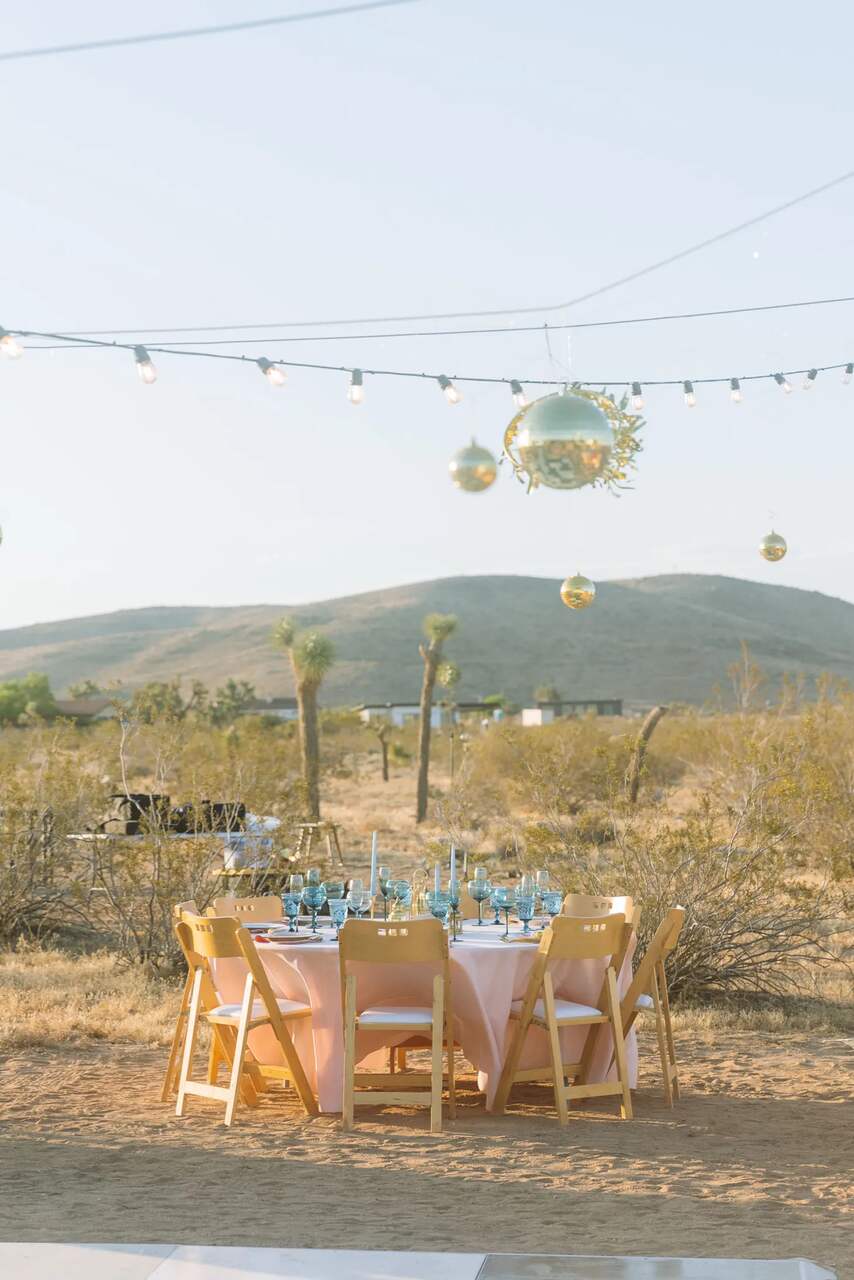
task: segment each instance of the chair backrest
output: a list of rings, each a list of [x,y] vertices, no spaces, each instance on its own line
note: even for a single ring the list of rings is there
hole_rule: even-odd
[[[425,963],[442,964],[448,956],[448,942],[446,934],[439,919],[431,918],[399,921],[349,920],[341,929],[339,935],[339,953],[342,972],[349,961],[401,964],[410,963]]]
[[[191,915],[197,916],[200,914],[195,900],[186,900],[175,904],[172,911],[173,919],[176,923],[182,919],[185,913]]]
[[[638,998],[652,993],[653,977],[656,967],[664,962],[665,956],[676,947],[686,914],[684,908],[676,907],[670,909],[660,923],[643,956],[636,970],[631,983],[622,1001],[623,1018],[624,1026],[631,1025],[635,1015],[635,1008]]]
[[[629,918],[633,915],[633,900],[627,896],[594,895],[575,893],[568,893],[563,901],[562,914],[573,917],[588,918],[618,914],[622,914]]]
[[[539,948],[549,961],[568,959],[595,959],[612,958],[621,951],[626,920],[622,913],[615,913],[602,916],[583,917],[557,916],[544,932]]]
[[[215,917],[233,917],[244,923],[261,923],[283,919],[283,907],[281,899],[275,895],[248,897],[225,896],[214,899],[208,914]]]

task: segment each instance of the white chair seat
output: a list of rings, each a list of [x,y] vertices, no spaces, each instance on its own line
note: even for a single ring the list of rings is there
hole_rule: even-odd
[[[641,1011],[649,1011],[654,1009],[654,1002],[652,996],[646,994],[642,994],[636,999],[635,1009]]]
[[[555,998],[555,1009],[557,1022],[572,1021],[585,1021],[591,1018],[600,1018],[604,1016],[600,1009],[574,1002]],[[534,1018],[544,1021],[546,1016],[544,1001],[540,998],[536,1003],[534,1009]],[[524,1002],[520,999],[513,1002],[511,1006],[511,1017],[519,1018]]]
[[[357,1022],[359,1029],[365,1030],[370,1029],[376,1030],[391,1029],[401,1026],[405,1028],[416,1027],[432,1028],[432,1008],[425,1007],[388,1006],[368,1009],[358,1014]]]
[[[282,998],[278,998],[276,1002],[280,1012],[285,1018],[310,1015],[311,1011],[310,1006],[303,1003]],[[240,1003],[221,1004],[210,1011],[211,1016],[240,1018],[242,1007]],[[253,1003],[251,1016],[253,1020],[267,1016],[266,1008],[261,1000],[257,1000]]]

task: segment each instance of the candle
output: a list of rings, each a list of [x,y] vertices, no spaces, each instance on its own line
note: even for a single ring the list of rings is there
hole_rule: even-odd
[[[372,897],[376,895],[377,891],[377,859],[378,853],[377,846],[378,842],[377,837],[377,832],[373,830],[372,835],[371,855],[370,878],[370,893]]]
[[[441,868],[439,863],[436,863],[434,869],[434,889],[437,894],[441,892]]]
[[[451,883],[456,883],[456,849],[452,844],[450,852],[450,879]]]

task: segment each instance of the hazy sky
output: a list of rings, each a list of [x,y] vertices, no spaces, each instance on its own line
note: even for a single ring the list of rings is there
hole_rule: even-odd
[[[242,34],[1,64],[5,118],[0,169],[3,326],[66,330],[299,320],[545,304],[581,294],[853,168],[851,89],[854,7],[841,3],[687,6],[682,3],[587,5],[562,0],[424,0],[398,8]],[[293,371],[288,387],[275,392],[254,368],[160,357],[158,384],[143,387],[126,352],[32,352],[0,367],[4,451],[0,487],[0,626],[157,603],[300,602],[436,576],[508,572],[562,577],[578,568],[599,580],[667,572],[723,573],[815,589],[854,600],[851,493],[854,470],[854,389],[828,373],[808,395],[752,383],[736,408],[724,388],[699,389],[699,407],[688,412],[677,388],[648,392],[645,444],[633,492],[615,500],[602,492],[525,494],[506,472],[485,496],[458,494],[447,479],[448,456],[473,433],[497,452],[513,407],[506,389],[469,387],[451,409],[433,383],[370,379],[362,407],[348,404],[344,376]],[[449,373],[608,379],[726,376],[854,359],[854,304],[800,311],[555,335],[550,356],[542,335],[286,343],[247,339],[248,354]],[[853,294],[854,181],[695,257],[552,319],[596,319]],[[2,8],[0,50],[235,19],[227,0],[150,1],[144,8],[47,0]],[[792,549],[780,566],[765,565],[755,548],[772,518]],[[237,16],[260,17],[314,6],[307,0],[252,0]]]

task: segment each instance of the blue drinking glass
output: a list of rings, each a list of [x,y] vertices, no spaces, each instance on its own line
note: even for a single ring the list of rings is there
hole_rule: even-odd
[[[433,890],[427,893],[426,897],[428,906],[432,915],[436,918],[442,921],[443,925],[447,924],[448,913],[450,908],[450,897],[446,892]]]
[[[531,935],[530,922],[533,917],[535,908],[535,899],[533,894],[529,895],[516,895],[516,909],[518,917],[523,924],[522,935]]]
[[[297,922],[300,910],[301,900],[301,893],[288,892],[282,896],[282,899],[284,911],[289,921],[289,932],[293,933],[297,932]]]
[[[495,916],[491,924],[500,925],[501,897],[503,890],[500,886],[493,886],[490,893],[490,907],[494,910]]]
[[[377,888],[379,893],[383,899],[383,905],[384,919],[388,919],[388,902],[391,895],[392,876],[390,867],[380,866],[377,873]]]
[[[350,909],[358,919],[370,911],[371,897],[369,891],[362,888],[351,888],[347,896],[346,900]]]
[[[347,918],[349,907],[346,899],[333,899],[329,901],[329,907],[331,919],[336,931],[336,937],[337,937],[341,927],[345,922]]]
[[[542,894],[542,902],[543,908],[551,920],[561,912],[563,903],[563,892],[550,890]]]
[[[483,927],[483,903],[489,899],[492,892],[492,887],[489,881],[482,877],[478,877],[468,882],[468,890],[472,898],[478,905],[478,925]]]
[[[303,888],[302,901],[311,913],[311,923],[312,933],[317,933],[317,913],[326,901],[326,890],[322,884],[308,884]]]
[[[344,898],[345,890],[345,885],[343,881],[328,881],[322,883],[326,891],[327,901],[331,903],[334,900],[339,900]]]
[[[509,936],[509,915],[516,902],[516,891],[512,888],[501,887],[496,892],[493,900],[499,911],[503,911],[505,915],[505,928],[504,937]]]
[[[390,882],[390,891],[389,896],[396,903],[401,905],[405,909],[411,905],[412,897],[412,892],[411,885],[406,880],[394,880]]]

